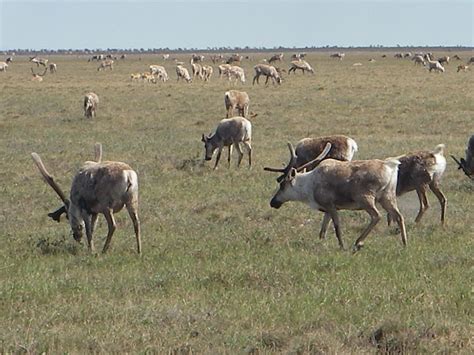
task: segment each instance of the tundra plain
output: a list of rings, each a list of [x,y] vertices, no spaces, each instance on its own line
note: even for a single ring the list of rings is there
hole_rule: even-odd
[[[214,74],[210,81],[176,82],[175,64],[157,55],[131,55],[114,63],[114,70],[97,71],[98,62],[87,63],[87,56],[47,56],[57,67],[57,74],[46,74],[42,83],[32,82],[29,59],[18,56],[0,76],[1,187],[0,228],[0,353],[56,353],[121,352],[185,354],[196,353],[430,353],[474,353],[473,299],[474,184],[458,170],[449,155],[462,156],[474,127],[474,71],[456,73],[457,62],[453,59],[443,74],[431,73],[407,59],[395,59],[392,52],[355,52],[348,52],[341,62],[324,53],[309,53],[306,58],[316,74],[284,75],[282,86],[251,85],[254,64],[272,54],[254,53],[242,62],[247,81],[243,86],[218,79],[217,66],[212,63]],[[298,203],[289,203],[274,211],[268,204],[278,186],[274,174],[262,171],[264,166],[281,166],[289,160],[287,144],[305,137],[345,133],[360,145],[354,159],[384,158],[446,144],[447,166],[441,186],[448,199],[446,227],[439,223],[440,206],[432,192],[427,193],[431,207],[417,226],[414,222],[419,203],[415,191],[398,199],[407,226],[408,246],[403,249],[398,233],[382,220],[357,254],[340,250],[332,228],[325,241],[317,238],[322,214]],[[115,215],[118,225],[108,254],[93,254],[73,240],[67,220],[57,224],[46,216],[61,204],[54,192],[43,182],[29,154],[36,151],[67,193],[74,175],[83,162],[94,158],[94,142],[103,143],[104,160],[124,161],[138,172],[143,255],[136,255],[133,227],[125,210]],[[214,161],[205,162],[201,135],[210,133],[225,115],[224,93],[231,88],[248,92],[251,111],[259,115],[252,119],[253,167],[248,170],[246,155],[237,169],[235,155],[228,169],[225,150],[217,171],[212,170]],[[366,212],[340,212],[344,242],[349,248],[368,221]],[[131,82],[130,73],[147,72],[150,64],[165,65],[171,80],[165,83]],[[93,90],[100,98],[96,119],[85,119],[82,108],[84,94]],[[101,250],[106,234],[106,221],[101,215],[94,237],[97,250]],[[283,62],[274,64],[288,71],[291,53],[286,53]],[[189,53],[175,56],[190,70]],[[464,64],[473,52],[459,52]]]

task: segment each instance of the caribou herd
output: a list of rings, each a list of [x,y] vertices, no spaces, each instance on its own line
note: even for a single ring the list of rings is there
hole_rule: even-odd
[[[291,74],[299,70],[304,74],[308,72],[314,74],[314,70],[310,63],[305,60],[307,53],[292,53],[288,70],[281,68],[284,58],[284,53],[273,54],[269,59],[264,59],[253,67],[254,73],[252,84],[259,83],[259,79],[262,75],[266,77],[265,86],[270,80],[274,85],[283,83],[283,73]],[[245,84],[246,80],[245,70],[241,65],[243,60],[251,58],[235,53],[229,56],[213,54],[209,56],[209,60],[217,67],[219,79],[225,78],[231,82]],[[192,54],[190,60],[190,69],[186,68],[185,63],[174,58],[177,82],[181,80],[188,83],[198,80],[209,82],[214,72],[214,66],[202,63],[207,59],[205,55]],[[405,53],[395,53],[394,58],[401,59],[410,58],[415,65],[420,65],[424,67],[430,72],[444,73],[451,60],[451,56],[443,56],[436,59],[431,52],[419,52],[415,53],[407,52]],[[155,64],[149,66],[149,71],[130,73],[130,80],[152,83],[165,82],[170,79],[164,66]],[[124,60],[128,57],[124,54],[119,56],[108,54],[94,54],[88,58],[88,62],[98,61],[97,71],[113,70],[115,62],[119,59]],[[49,60],[35,55],[28,59],[29,63],[36,64],[37,68],[41,66],[53,74],[57,72],[57,64],[49,62]],[[474,62],[474,57],[470,57],[466,64],[457,65],[457,73],[470,71],[469,65]],[[13,61],[13,56],[0,63],[0,72],[6,72]],[[328,57],[343,60],[347,55],[341,52],[333,53]],[[32,81],[42,82],[44,74],[34,73],[32,67],[33,76]],[[170,54],[161,54],[162,61],[170,60]],[[453,55],[453,59],[459,62],[463,59],[458,55]],[[351,66],[363,66],[361,62],[356,62]],[[369,58],[370,64],[377,61],[373,58]],[[382,58],[386,59],[387,55],[383,53]]]
[[[441,213],[440,223],[445,225],[447,200],[441,189],[441,179],[446,169],[445,146],[441,143],[431,150],[422,150],[379,159],[353,160],[359,149],[358,143],[351,137],[340,135],[319,137],[306,137],[298,141],[295,147],[288,143],[290,158],[285,168],[264,167],[265,171],[280,173],[277,178],[278,188],[270,202],[270,207],[278,209],[288,201],[299,201],[324,214],[319,235],[321,239],[325,238],[331,220],[340,248],[345,249],[341,231],[340,210],[364,210],[369,216],[370,222],[360,233],[352,248],[355,253],[363,246],[366,238],[382,218],[380,208],[386,211],[388,224],[395,220],[403,246],[407,244],[407,231],[404,218],[397,205],[398,196],[416,190],[419,202],[419,209],[414,222],[419,223],[429,206],[426,191],[431,190],[439,201]],[[94,161],[86,161],[73,178],[68,198],[46,168],[38,154],[32,152],[32,158],[45,182],[52,187],[63,203],[61,207],[48,215],[59,223],[62,213],[67,216],[75,241],[81,241],[84,231],[89,249],[94,250],[93,234],[99,213],[103,214],[107,222],[108,230],[103,252],[108,251],[116,226],[114,215],[125,206],[133,223],[137,246],[137,252],[141,254],[141,239],[138,212],[138,175],[128,164],[115,161],[102,161],[102,146],[97,143]],[[245,151],[248,157],[248,168],[252,167],[252,120],[257,114],[249,113],[250,99],[248,92],[240,90],[228,90],[224,92],[225,118],[219,121],[210,134],[202,134],[201,140],[204,145],[204,160],[209,161],[216,155],[214,169],[218,168],[222,150],[227,147],[229,168],[233,149],[238,153],[237,167],[241,164]],[[189,61],[189,71],[185,63],[175,59],[176,79],[190,84],[197,81],[210,82],[214,70],[212,66],[205,64],[206,56],[193,54]],[[245,72],[241,64],[245,58],[237,53],[230,56],[212,55],[210,59],[217,68],[219,80],[227,79],[229,83],[244,85],[246,81]],[[254,73],[252,85],[258,84],[261,76],[266,77],[265,86],[271,81],[274,86],[282,84],[284,53],[278,53],[253,66]],[[411,58],[416,65],[421,65],[432,71],[443,73],[451,58],[447,56],[435,60],[432,53],[396,53],[396,59]],[[130,80],[156,83],[169,81],[169,75],[163,65],[151,64],[147,71],[130,74]],[[468,141],[464,159],[452,156],[459,168],[470,178],[474,180],[474,134]],[[290,57],[288,76],[298,70],[314,74],[315,70],[306,59],[306,53],[297,53]],[[99,99],[97,94],[90,92],[83,97],[84,117],[95,120]],[[45,72],[36,73],[31,67],[34,81],[42,81],[49,68],[50,73],[56,73],[56,64],[35,56],[30,58],[30,62],[43,67]],[[97,71],[113,70],[114,57],[94,56],[87,61],[100,61]],[[329,57],[341,60],[348,59],[344,53],[334,53]],[[10,62],[0,62],[0,71],[6,72]],[[468,70],[468,64],[458,66],[458,72]],[[162,55],[162,61],[168,60],[170,55]]]

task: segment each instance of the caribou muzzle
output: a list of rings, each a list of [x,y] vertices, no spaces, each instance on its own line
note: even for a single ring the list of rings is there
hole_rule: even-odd
[[[271,201],[270,200],[270,205],[272,208],[279,209],[283,204],[282,202],[276,199],[276,197],[273,197]]]

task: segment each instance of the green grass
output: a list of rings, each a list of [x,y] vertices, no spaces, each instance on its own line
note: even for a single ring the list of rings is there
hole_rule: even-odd
[[[268,204],[277,186],[274,175],[263,171],[264,166],[277,166],[288,160],[287,141],[329,134],[348,134],[359,143],[358,159],[393,156],[446,143],[447,153],[462,156],[471,131],[474,105],[472,72],[457,73],[453,62],[444,74],[431,74],[407,60],[382,59],[379,53],[353,52],[342,61],[331,60],[328,54],[310,53],[308,57],[317,74],[286,76],[281,87],[251,85],[252,67],[264,54],[254,54],[243,64],[248,80],[242,88],[250,94],[251,110],[259,114],[253,121],[254,166],[249,171],[245,157],[241,168],[226,168],[226,153],[217,171],[212,171],[213,162],[205,164],[201,133],[209,133],[225,115],[223,95],[232,86],[215,75],[210,82],[176,83],[173,63],[164,63],[172,80],[163,84],[131,83],[128,75],[163,61],[157,56],[132,57],[118,62],[114,71],[96,72],[97,64],[75,57],[50,57],[59,66],[57,75],[47,74],[42,83],[30,82],[30,64],[19,56],[6,73],[0,73],[1,190],[0,221],[0,352],[52,353],[116,352],[229,353],[241,352],[330,353],[473,353],[473,246],[472,199],[474,186],[450,160],[441,186],[448,199],[447,226],[440,227],[438,202],[430,192],[431,207],[418,226],[413,223],[419,205],[415,192],[398,199],[407,223],[408,247],[403,249],[398,233],[381,222],[367,239],[363,250],[356,255],[339,250],[332,230],[325,241],[317,238],[322,215],[304,205],[289,203],[274,211]],[[125,211],[116,215],[118,227],[109,253],[93,255],[73,241],[67,224],[50,222],[46,214],[60,205],[54,193],[41,179],[29,155],[35,150],[66,192],[81,162],[92,159],[94,142],[103,142],[104,159],[128,162],[139,174],[143,256],[136,256],[132,225]],[[368,221],[366,213],[343,211],[341,215],[344,244],[351,245]],[[82,98],[90,90],[101,97],[95,121],[83,119]],[[107,223],[101,216],[95,238],[98,250],[104,244]]]

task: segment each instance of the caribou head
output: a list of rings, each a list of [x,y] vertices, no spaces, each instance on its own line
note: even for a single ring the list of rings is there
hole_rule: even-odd
[[[79,242],[82,239],[84,227],[84,221],[81,215],[79,207],[71,203],[57,183],[54,178],[46,169],[40,157],[37,153],[31,153],[32,157],[42,176],[45,182],[53,188],[63,203],[63,206],[48,214],[48,217],[59,223],[62,215],[65,214],[70,224],[74,239]],[[95,150],[95,161],[100,164],[102,157],[102,146],[100,143],[96,143],[94,148]]]
[[[283,203],[288,201],[293,200],[293,194],[295,191],[294,187],[296,183],[296,179],[299,174],[300,173],[310,166],[317,166],[328,154],[331,148],[331,143],[327,143],[323,151],[316,158],[297,168],[295,168],[297,159],[294,148],[291,143],[288,143],[288,147],[290,152],[290,160],[286,167],[282,168],[276,168],[264,167],[265,171],[277,172],[282,174],[276,179],[280,186],[278,190],[270,202],[270,206],[277,209],[280,208]]]

